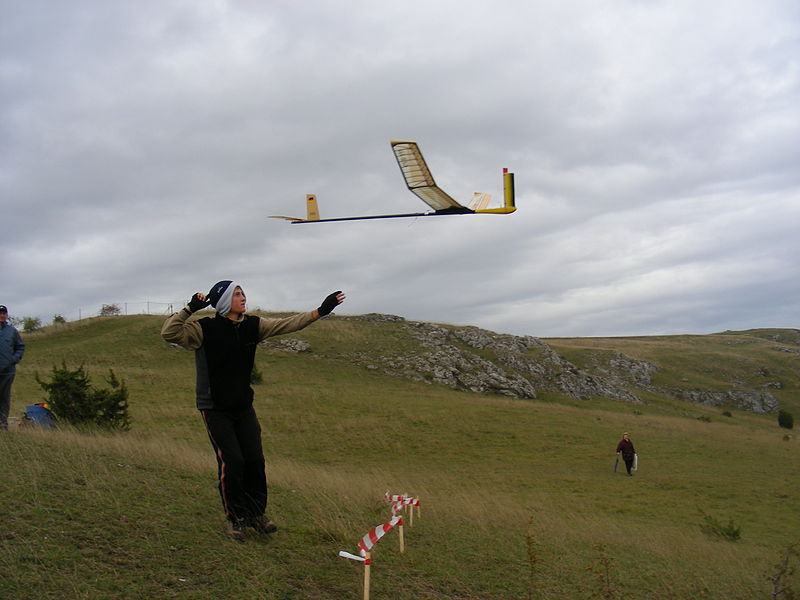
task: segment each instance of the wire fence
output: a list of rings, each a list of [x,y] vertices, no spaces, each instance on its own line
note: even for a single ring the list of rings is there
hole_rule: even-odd
[[[106,304],[102,304],[98,307],[78,308],[78,319],[101,316],[140,314],[168,315],[175,312],[175,307],[182,308],[186,303],[174,302],[141,301],[139,302],[121,302]]]
[[[56,313],[48,317],[39,316],[35,317],[14,315],[9,318],[10,323],[24,332],[34,331],[41,327],[53,324],[71,322],[102,316],[135,315],[159,315],[168,316],[181,309],[188,303],[184,301],[168,302],[146,300],[144,301],[103,303],[96,305],[79,307],[69,312]],[[260,306],[253,306],[248,312],[258,312],[262,310]]]
[[[11,319],[12,324],[30,330],[53,323],[59,323],[75,321],[101,316],[133,315],[140,314],[168,316],[185,305],[185,302],[165,302],[145,300],[146,301],[101,303],[97,305],[79,307],[70,312],[57,313],[48,319],[37,317],[16,316]]]
[[[168,315],[183,307],[186,303],[174,302],[163,302],[146,300],[137,302],[123,302],[103,303],[99,305],[87,307],[81,307],[69,314],[60,315],[67,321],[74,320],[79,320],[99,316],[130,315],[136,314],[161,315]]]

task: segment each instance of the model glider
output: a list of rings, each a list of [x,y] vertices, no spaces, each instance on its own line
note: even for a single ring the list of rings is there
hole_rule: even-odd
[[[348,217],[321,219],[318,210],[316,195],[310,194],[306,196],[307,219],[276,215],[270,217],[289,220],[292,224],[375,219],[396,218],[464,214],[508,214],[515,211],[514,175],[503,168],[504,206],[497,208],[487,208],[491,199],[490,194],[476,192],[470,206],[464,206],[451,197],[436,184],[416,142],[394,140],[391,145],[399,166],[409,190],[434,210],[428,212]]]

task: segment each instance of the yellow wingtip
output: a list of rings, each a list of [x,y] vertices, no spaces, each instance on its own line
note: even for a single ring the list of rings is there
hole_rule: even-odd
[[[480,214],[510,214],[516,211],[516,207],[501,207],[503,208],[480,209],[474,211],[475,213]]]

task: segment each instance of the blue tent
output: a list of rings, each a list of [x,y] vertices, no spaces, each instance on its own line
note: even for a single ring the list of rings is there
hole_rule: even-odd
[[[32,424],[47,429],[55,428],[57,424],[55,416],[44,404],[35,404],[26,407],[23,419],[25,424]]]

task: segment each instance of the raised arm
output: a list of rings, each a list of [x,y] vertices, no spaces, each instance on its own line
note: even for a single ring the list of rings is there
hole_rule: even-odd
[[[208,306],[208,302],[203,293],[196,293],[192,297],[186,307],[170,316],[163,325],[161,332],[162,338],[168,342],[173,343],[190,350],[197,350],[202,344],[203,340],[202,327],[195,321],[191,322],[187,322],[190,316],[196,311]]]
[[[272,318],[260,317],[259,339],[263,340],[269,337],[293,332],[304,328],[320,318],[329,314],[340,304],[345,300],[346,296],[341,291],[337,291],[330,294],[324,299],[320,307],[309,312],[297,314],[289,317],[281,318]]]

